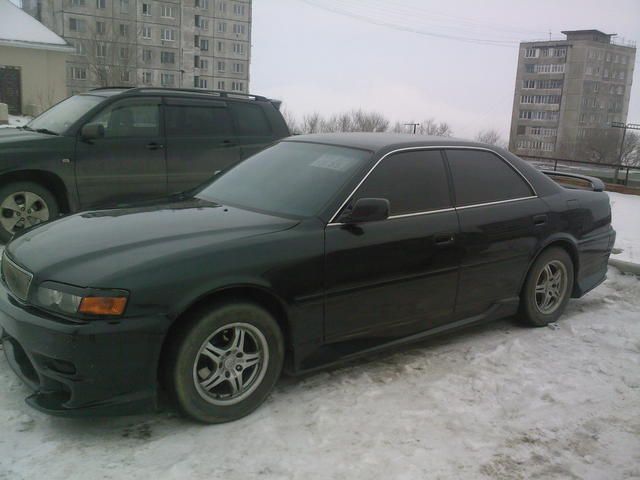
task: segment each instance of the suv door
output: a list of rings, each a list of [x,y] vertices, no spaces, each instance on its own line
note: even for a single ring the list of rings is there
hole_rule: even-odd
[[[445,151],[453,181],[456,203],[461,229],[459,244],[461,256],[460,285],[455,314],[461,318],[484,313],[497,303],[517,305],[519,290],[536,246],[548,227],[546,220],[547,207],[543,201],[536,196],[531,186],[514,167],[504,159],[490,151],[473,149],[449,149]]]
[[[226,102],[217,100],[165,98],[164,112],[167,141],[167,164],[169,193],[181,192],[200,185],[220,172],[229,168],[240,161],[240,149],[238,145],[232,119]]]
[[[167,190],[164,139],[161,128],[160,107],[161,99],[153,97],[141,97],[116,101],[109,105],[87,123],[98,123],[104,126],[105,137],[93,140],[84,140],[79,136],[76,143],[75,172],[80,203],[83,208],[109,205],[118,203],[166,196]]]
[[[234,119],[238,133],[238,141],[241,147],[241,153],[242,159],[246,158],[258,152],[274,142],[275,136],[272,125],[261,106],[255,103],[239,101],[230,102],[230,106]]]
[[[458,251],[455,243],[459,228],[449,189],[448,179],[442,155],[438,150],[396,152],[380,162],[357,190],[344,208],[349,209],[358,198],[386,198],[390,203],[391,212],[387,220],[353,225],[329,224],[326,228],[326,265],[325,334],[328,341],[354,336],[403,335],[428,329],[448,321],[453,313],[457,287],[458,265]]]

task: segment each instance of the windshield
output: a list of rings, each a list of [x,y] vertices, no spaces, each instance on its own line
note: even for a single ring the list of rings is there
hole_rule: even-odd
[[[203,199],[243,207],[289,215],[307,217],[316,215],[363,166],[371,156],[370,152],[348,148],[317,144],[294,142],[282,142],[253,156],[231,169],[199,192],[196,196]]]
[[[57,104],[34,119],[26,127],[34,130],[46,130],[58,134],[62,134],[75,122],[92,108],[103,101],[105,97],[89,95],[77,95],[68,98]]]

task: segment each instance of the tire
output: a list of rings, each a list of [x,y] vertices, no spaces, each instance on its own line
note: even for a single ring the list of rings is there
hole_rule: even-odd
[[[164,383],[170,398],[186,416],[204,423],[222,423],[232,421],[248,415],[263,403],[271,392],[280,376],[284,357],[284,342],[279,326],[271,314],[256,304],[244,302],[229,302],[207,309],[202,309],[194,313],[170,341],[162,366]],[[238,345],[241,337],[243,345]]]
[[[0,241],[7,243],[14,234],[24,229],[59,216],[59,205],[54,195],[46,188],[35,182],[22,181],[20,182],[13,182],[0,187]]]
[[[523,321],[531,326],[542,327],[554,322],[562,315],[571,296],[574,282],[574,267],[572,259],[564,249],[557,247],[550,247],[541,253],[528,272],[521,296],[520,311],[520,316]]]

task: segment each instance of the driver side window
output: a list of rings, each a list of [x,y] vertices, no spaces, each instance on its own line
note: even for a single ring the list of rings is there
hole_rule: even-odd
[[[390,216],[417,213],[452,207],[444,161],[439,150],[414,151],[402,152],[391,155],[380,162],[371,173],[357,191],[350,202],[350,208],[359,198],[386,198],[390,203]]]
[[[155,137],[160,135],[159,120],[159,105],[154,103],[140,103],[118,102],[108,107],[96,116],[91,123],[98,123],[104,126],[105,132],[104,138],[122,138]]]

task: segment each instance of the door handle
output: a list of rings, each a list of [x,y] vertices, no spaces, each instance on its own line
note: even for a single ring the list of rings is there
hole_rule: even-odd
[[[149,150],[154,150],[163,149],[165,145],[154,142],[152,142],[148,144],[147,143],[146,148]]]
[[[455,235],[452,233],[447,233],[443,234],[438,234],[434,236],[434,242],[436,246],[445,246],[453,244],[455,241]]]
[[[536,227],[545,225],[547,222],[547,215],[543,214],[539,215],[537,215],[533,217],[534,224]]]
[[[226,147],[230,147],[237,146],[237,143],[230,140],[224,140],[222,143],[223,146]]]

